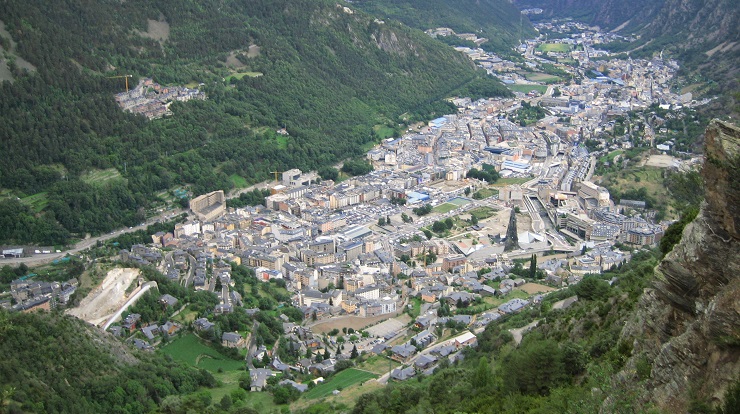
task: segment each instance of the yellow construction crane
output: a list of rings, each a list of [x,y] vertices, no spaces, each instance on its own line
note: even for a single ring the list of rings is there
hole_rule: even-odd
[[[278,174],[282,174],[284,172],[276,171],[271,171],[270,173],[274,174],[275,178],[275,181],[279,183]]]
[[[134,76],[132,75],[120,75],[118,76],[110,76],[107,78],[124,78],[125,80],[126,92],[130,91],[129,90],[128,83],[128,78],[132,78]]]

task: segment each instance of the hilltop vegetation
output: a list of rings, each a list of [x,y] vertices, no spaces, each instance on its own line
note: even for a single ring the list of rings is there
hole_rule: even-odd
[[[8,3],[0,12],[0,18],[17,44],[14,51],[38,68],[33,74],[12,66],[15,81],[0,84],[0,187],[9,190],[1,204],[14,220],[13,228],[0,227],[0,243],[21,242],[65,243],[71,233],[102,232],[140,222],[148,208],[160,202],[154,194],[182,185],[195,194],[233,187],[232,175],[254,182],[269,178],[268,172],[294,168],[313,170],[362,153],[362,147],[378,139],[372,127],[418,121],[452,111],[443,98],[472,90],[482,95],[510,94],[499,82],[477,71],[466,57],[420,32],[392,21],[379,22],[359,11],[344,9],[333,2],[300,0],[223,3],[217,1],[92,3],[70,0],[55,4],[52,15],[43,0]],[[145,76],[165,85],[201,84],[209,100],[172,104],[173,117],[152,121],[120,111],[112,95],[123,90],[122,74],[133,74],[132,85]],[[117,170],[121,175],[109,180],[89,180],[91,170]],[[45,192],[30,208],[7,200]],[[153,22],[169,29],[168,35],[153,39],[147,31]],[[56,221],[62,226],[42,238],[38,227],[54,227]],[[262,73],[262,77],[232,76],[236,71]],[[285,127],[290,135],[278,137],[274,130]]]
[[[158,355],[133,351],[108,335],[94,330],[78,319],[56,313],[8,313],[0,308],[0,350],[9,357],[0,361],[0,390],[2,394],[2,408],[8,412],[45,412],[49,413],[118,412],[140,413],[153,411],[167,396],[189,394],[182,405],[195,410],[205,409],[203,397],[195,392],[200,388],[216,386],[212,375],[205,371],[188,368]]]
[[[535,33],[531,24],[527,19],[522,17],[518,10],[507,0],[464,0],[460,1],[448,0],[407,0],[399,1],[377,0],[362,0],[354,3],[360,8],[374,15],[398,20],[409,26],[425,30],[440,27],[450,27],[457,33],[475,33],[480,37],[485,37],[489,41],[480,45],[484,49],[509,55],[511,51],[511,47],[516,45],[520,39],[532,37]],[[459,38],[456,43],[462,45]]]

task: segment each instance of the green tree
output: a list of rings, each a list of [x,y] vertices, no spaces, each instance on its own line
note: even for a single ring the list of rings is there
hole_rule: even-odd
[[[335,181],[338,179],[339,175],[339,171],[336,169],[332,167],[324,167],[318,170],[318,172],[319,176],[324,180],[331,180]]]
[[[227,411],[230,409],[233,404],[233,402],[231,396],[227,394],[228,395],[224,395],[220,401],[219,405],[222,410]]]
[[[692,208],[683,213],[679,221],[669,226],[660,242],[660,250],[664,256],[670,252],[673,248],[681,239],[683,231],[686,225],[695,219],[698,214],[698,209]]]
[[[596,276],[586,276],[574,287],[574,291],[578,295],[579,299],[588,300],[604,300],[609,294],[610,286],[606,281],[601,279]]]
[[[447,227],[445,223],[441,221],[435,221],[432,226],[432,231],[436,232],[437,233],[442,233],[447,230]]]
[[[533,279],[535,279],[537,275],[537,256],[534,254],[532,254],[530,262],[529,277]]]
[[[473,374],[473,378],[472,383],[475,387],[481,389],[485,389],[492,385],[493,381],[493,372],[490,365],[488,359],[484,356],[479,357],[479,362]]]
[[[551,340],[545,340],[529,335],[522,343],[520,349],[505,358],[502,365],[504,382],[505,387],[510,391],[517,391],[528,394],[543,395],[560,384],[567,378],[561,352],[557,344]]]

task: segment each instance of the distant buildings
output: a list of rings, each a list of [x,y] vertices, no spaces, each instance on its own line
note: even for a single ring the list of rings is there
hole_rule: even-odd
[[[160,85],[156,83],[150,78],[143,78],[134,88],[129,91],[116,94],[115,99],[123,110],[145,116],[150,119],[160,118],[171,113],[169,109],[169,104],[173,101],[180,101],[184,102],[195,99],[200,100],[206,100],[206,94],[196,89],[191,89],[186,87],[174,86],[169,87]]]
[[[223,190],[220,190],[199,196],[191,200],[189,204],[190,208],[201,221],[211,221],[224,214],[226,207],[226,202]]]

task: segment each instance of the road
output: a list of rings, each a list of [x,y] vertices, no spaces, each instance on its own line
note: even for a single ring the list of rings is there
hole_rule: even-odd
[[[0,259],[0,266],[7,265],[5,264],[14,266],[23,263],[30,267],[51,263],[53,261],[68,255],[74,255],[84,250],[96,245],[98,241],[103,242],[116,237],[122,234],[134,232],[138,230],[146,230],[147,226],[170,219],[187,211],[186,209],[178,208],[179,209],[169,210],[146,220],[142,225],[126,228],[116,230],[111,233],[93,237],[89,237],[79,242],[69,249],[58,253],[42,254],[38,254],[28,257],[5,259]],[[237,197],[241,194],[256,189],[261,189],[268,188],[272,181],[266,181],[241,189],[237,190],[229,194],[229,198]]]
[[[103,242],[121,235],[121,234],[134,232],[138,230],[146,230],[147,226],[166,220],[183,213],[186,210],[180,209],[168,211],[157,216],[150,218],[140,225],[132,227],[117,230],[111,233],[93,237],[89,237],[75,244],[72,248],[58,253],[42,254],[37,254],[29,257],[6,259],[0,259],[0,266],[6,265],[17,265],[24,263],[28,266],[35,266],[49,263],[67,255],[74,255],[97,244],[98,241]]]
[[[188,253],[187,255],[188,257],[189,264],[187,272],[188,272],[186,277],[185,278],[180,281],[184,282],[184,286],[187,287],[193,284],[194,275],[195,267],[196,269],[197,260],[192,255]]]
[[[521,328],[515,329],[510,329],[509,331],[512,335],[515,342],[517,346],[520,344],[523,337],[523,334],[527,332],[533,328],[537,326],[540,320],[536,320]]]
[[[102,327],[103,331],[107,330],[110,325],[116,321],[127,308],[133,304],[145,293],[152,288],[158,288],[157,283],[153,281],[147,282],[142,285],[139,291],[134,294],[116,313],[111,316],[108,320]]]
[[[545,225],[536,207],[534,206],[529,194],[525,194],[523,197],[524,204],[532,220],[532,231],[535,233],[539,233],[545,230]]]

